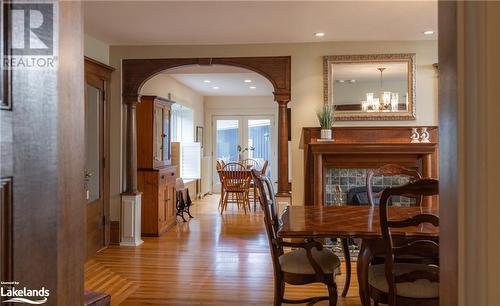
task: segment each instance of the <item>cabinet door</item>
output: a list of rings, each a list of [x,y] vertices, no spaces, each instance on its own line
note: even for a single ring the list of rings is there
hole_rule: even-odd
[[[160,183],[158,193],[158,223],[159,229],[161,229],[166,220],[165,215],[166,214],[165,207],[165,199],[166,201],[164,189],[165,191],[165,184]]]
[[[168,184],[166,190],[167,188],[168,199],[169,199],[166,203],[166,209],[167,213],[166,216],[167,222],[174,222],[176,214],[175,197],[175,183],[171,184]]]

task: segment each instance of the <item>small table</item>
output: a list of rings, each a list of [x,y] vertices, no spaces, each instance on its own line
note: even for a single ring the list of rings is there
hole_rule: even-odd
[[[384,254],[384,250],[380,248],[380,243],[372,243],[382,238],[379,220],[379,207],[347,205],[343,206],[290,206],[286,207],[281,217],[282,223],[277,235],[282,238],[329,238],[333,237],[346,238],[362,238],[362,244],[358,257],[357,268],[360,300],[363,306],[370,306],[368,276],[369,265],[374,256]],[[394,238],[439,239],[439,229],[429,224],[423,224],[418,227],[395,229],[391,230]],[[389,207],[389,215],[391,219],[403,219],[421,213],[430,213],[439,215],[439,206],[433,207]]]

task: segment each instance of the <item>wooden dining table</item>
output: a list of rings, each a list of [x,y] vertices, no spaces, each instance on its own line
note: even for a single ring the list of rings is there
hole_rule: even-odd
[[[383,255],[384,251],[380,242],[382,237],[379,219],[379,206],[344,205],[342,206],[287,206],[281,215],[281,225],[277,235],[282,238],[304,238],[313,239],[338,237],[339,238],[361,238],[362,242],[357,262],[357,269],[359,288],[359,295],[363,306],[370,306],[368,275],[370,263],[374,257]],[[395,229],[391,231],[394,238],[403,238],[428,239],[435,240],[439,239],[439,228],[428,224],[423,224],[417,227]],[[439,206],[435,205],[431,207],[389,207],[389,219],[404,219],[422,213],[431,213],[439,216]]]

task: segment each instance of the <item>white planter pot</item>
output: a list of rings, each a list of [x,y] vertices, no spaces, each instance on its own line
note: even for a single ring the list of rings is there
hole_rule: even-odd
[[[328,139],[328,140],[332,139],[332,130],[330,129],[321,129],[321,139]]]

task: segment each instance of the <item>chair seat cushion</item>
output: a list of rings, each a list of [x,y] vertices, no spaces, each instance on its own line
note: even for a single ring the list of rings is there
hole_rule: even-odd
[[[283,272],[298,274],[316,274],[315,270],[308,260],[306,250],[301,248],[284,254],[279,257],[279,263]],[[313,247],[312,252],[313,257],[322,269],[325,274],[332,274],[335,272],[339,271],[340,261],[338,257],[329,249],[323,249],[320,251]]]
[[[431,282],[425,279],[420,279],[413,282],[396,283],[397,296],[412,298],[439,298],[439,282]],[[389,289],[385,273],[385,264],[380,264],[378,265],[371,265],[369,272],[369,285],[378,290],[387,293]],[[401,263],[396,263],[394,266],[394,275],[397,276],[414,271],[425,271],[438,274],[439,272],[439,267],[421,264]]]

